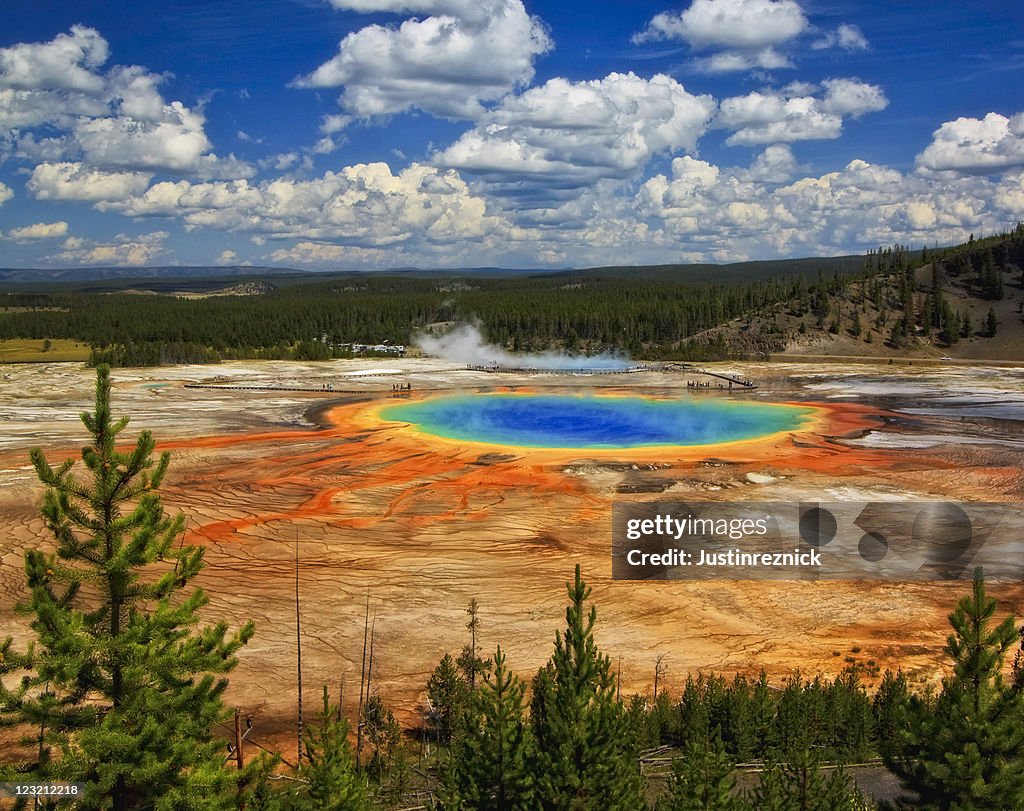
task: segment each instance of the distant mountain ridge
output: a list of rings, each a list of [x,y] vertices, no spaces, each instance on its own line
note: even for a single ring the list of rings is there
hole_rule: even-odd
[[[308,272],[289,268],[242,266],[176,266],[130,267],[100,266],[83,268],[38,269],[0,268],[0,282],[29,283],[71,281],[128,280],[141,279],[231,277],[237,276],[256,277],[267,275],[301,275]]]
[[[569,278],[628,278],[699,283],[746,282],[786,275],[811,276],[820,272],[828,274],[855,272],[863,267],[864,256],[850,256],[749,261],[724,264],[697,263],[684,264],[604,266],[574,269],[540,269],[484,267],[424,269],[409,267],[370,271],[336,270],[315,271],[267,266],[182,266],[122,267],[104,266],[81,268],[0,268],[0,284],[11,285],[111,282],[113,286],[147,280],[207,280],[229,278],[259,279],[266,277],[286,277],[290,280],[325,280],[334,277],[401,275],[424,277],[452,277],[563,276]]]

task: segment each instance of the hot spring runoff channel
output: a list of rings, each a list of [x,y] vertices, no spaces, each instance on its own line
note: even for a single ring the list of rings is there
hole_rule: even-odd
[[[596,396],[490,394],[444,396],[382,408],[381,419],[411,424],[424,433],[450,439],[513,446],[545,448],[612,449],[654,446],[697,446],[748,440],[799,428],[811,417],[813,409],[790,405],[757,403],[711,398],[660,399],[635,396]]]

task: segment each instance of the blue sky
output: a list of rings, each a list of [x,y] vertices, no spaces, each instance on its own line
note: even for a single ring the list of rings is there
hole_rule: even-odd
[[[129,3],[8,0],[0,42],[0,266],[30,267],[96,265],[247,264],[327,269],[476,266],[545,267],[736,260],[860,252],[881,244],[939,244],[1011,226],[1024,218],[1024,9],[1020,2],[697,0],[682,3],[548,0],[139,0]]]

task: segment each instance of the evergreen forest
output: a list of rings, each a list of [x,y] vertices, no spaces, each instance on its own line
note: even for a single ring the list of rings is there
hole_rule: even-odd
[[[353,355],[352,344],[410,346],[419,335],[440,332],[457,323],[479,323],[488,342],[515,351],[616,352],[647,360],[710,360],[756,356],[781,351],[787,342],[804,333],[843,334],[898,350],[917,340],[947,347],[969,336],[993,337],[1001,327],[995,312],[1006,291],[1023,287],[1024,225],[1012,231],[950,248],[916,251],[900,245],[870,251],[855,270],[846,262],[812,273],[808,264],[794,265],[800,270],[752,280],[748,274],[718,274],[722,281],[693,283],[681,269],[600,269],[531,275],[348,274],[250,285],[255,294],[206,296],[142,295],[115,287],[70,289],[48,285],[33,292],[8,284],[0,319],[0,340],[74,341],[90,347],[92,365],[143,366],[241,359],[323,360]],[[994,305],[972,319],[964,298]]]

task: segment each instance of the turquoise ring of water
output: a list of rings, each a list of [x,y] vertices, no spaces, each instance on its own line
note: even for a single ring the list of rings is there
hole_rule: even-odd
[[[698,446],[758,439],[780,432],[801,429],[815,409],[793,405],[744,401],[712,397],[659,398],[639,396],[588,396],[500,393],[475,395],[448,395],[384,407],[379,414],[383,420],[407,423],[425,433],[447,439],[510,446],[559,449],[616,449],[661,446]]]

